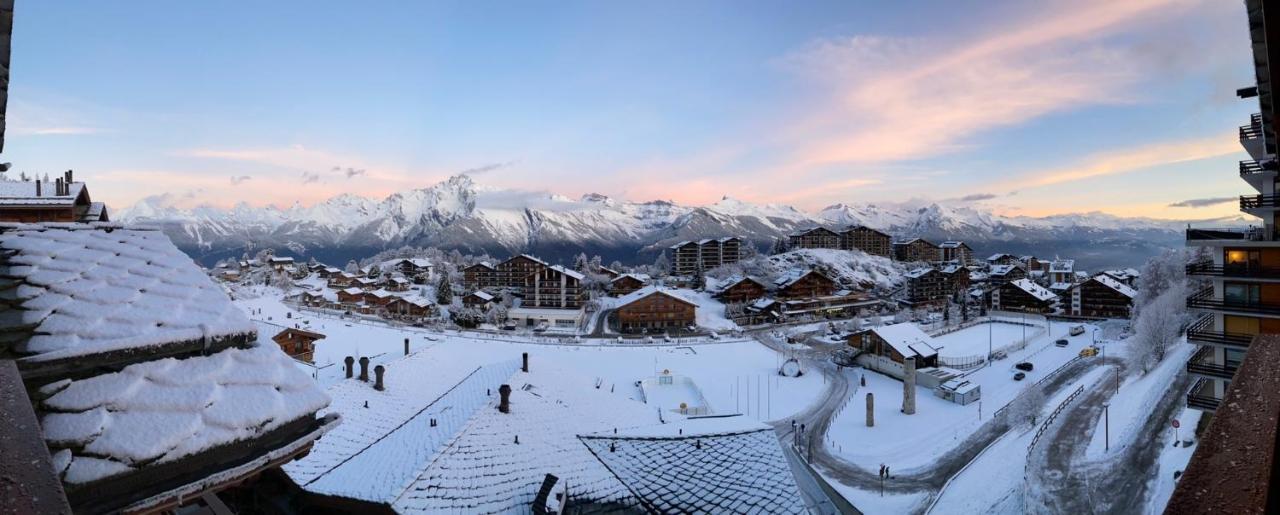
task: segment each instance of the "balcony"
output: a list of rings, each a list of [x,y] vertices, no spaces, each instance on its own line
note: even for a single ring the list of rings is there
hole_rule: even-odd
[[[1204,411],[1215,411],[1221,403],[1221,399],[1213,395],[1213,386],[1214,380],[1202,378],[1197,380],[1187,395],[1187,406]]]
[[[1280,305],[1269,304],[1258,302],[1252,302],[1228,301],[1214,297],[1212,288],[1207,288],[1188,297],[1186,303],[1187,308],[1212,310],[1217,311],[1261,315],[1280,316]]]
[[[1280,195],[1245,195],[1239,197],[1240,210],[1273,209],[1280,207]]]
[[[1272,279],[1280,280],[1280,267],[1269,267],[1253,264],[1230,264],[1218,265],[1206,260],[1186,265],[1185,269],[1186,275],[1233,278]]]
[[[1213,349],[1209,347],[1204,347],[1195,353],[1188,361],[1186,366],[1188,373],[1200,376],[1231,380],[1239,366],[1235,364],[1218,364],[1213,361]]]
[[[1205,315],[1190,326],[1186,333],[1188,342],[1200,344],[1215,345],[1243,350],[1247,348],[1254,339],[1254,335],[1238,333],[1230,333],[1212,329],[1213,321],[1213,315]]]
[[[1262,228],[1256,227],[1234,228],[1190,228],[1186,229],[1186,237],[1187,241],[1209,242],[1214,241],[1265,241],[1265,232]]]

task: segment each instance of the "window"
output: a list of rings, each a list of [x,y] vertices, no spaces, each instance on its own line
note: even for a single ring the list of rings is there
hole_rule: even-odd
[[[1226,283],[1224,286],[1224,303],[1240,305],[1256,304],[1260,302],[1260,296],[1261,292],[1260,285],[1255,284],[1233,283]]]

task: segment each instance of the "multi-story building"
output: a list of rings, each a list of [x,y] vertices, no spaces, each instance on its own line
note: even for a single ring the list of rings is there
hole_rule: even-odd
[[[726,304],[738,304],[750,302],[768,295],[768,289],[766,285],[755,278],[749,277],[736,277],[725,280],[725,286],[721,287],[714,295]]]
[[[992,310],[1048,314],[1054,311],[1058,296],[1050,290],[1039,285],[1029,279],[1016,279],[990,291],[990,305]]]
[[[892,250],[890,235],[865,226],[851,226],[840,232],[840,248],[847,250],[859,250],[871,255],[890,257]]]
[[[580,282],[585,278],[582,274],[559,265],[554,265],[541,269],[525,278],[523,307],[566,309],[579,309],[582,305],[583,290]]]
[[[906,262],[937,262],[942,260],[942,253],[940,248],[936,245],[923,239],[917,238],[905,241],[892,243],[894,260]]]
[[[523,293],[527,278],[548,266],[546,262],[527,254],[521,254],[504,261],[496,266],[496,277],[499,286],[517,293]]]
[[[947,276],[935,268],[929,267],[916,269],[906,273],[906,302],[912,306],[923,306],[943,303],[950,294]]]
[[[1260,108],[1239,131],[1239,139],[1250,158],[1239,163],[1238,175],[1257,193],[1240,196],[1240,211],[1260,219],[1258,224],[1244,229],[1187,229],[1187,246],[1209,247],[1209,259],[1186,266],[1188,275],[1211,279],[1211,286],[1190,294],[1186,305],[1202,315],[1187,331],[1188,342],[1202,346],[1187,363],[1188,372],[1197,379],[1188,397],[1188,406],[1210,411],[1216,410],[1255,335],[1262,333],[1280,333],[1280,235],[1276,221],[1280,200],[1277,190],[1276,132],[1277,110],[1270,86],[1280,79],[1280,69],[1269,66],[1273,51],[1280,55],[1280,48],[1268,48],[1268,34],[1280,28],[1280,6],[1268,1],[1248,0],[1247,5],[1256,85],[1238,90],[1242,98],[1257,97]]]
[[[997,287],[1004,284],[1018,279],[1022,279],[1027,277],[1026,271],[1022,269],[1020,265],[995,265],[990,268],[988,275],[988,284],[992,287]]]
[[[960,241],[947,241],[938,245],[941,255],[941,261],[954,262],[962,265],[970,263],[973,259],[973,251],[968,245]]]
[[[1110,275],[1104,273],[1095,276],[1083,282],[1072,285],[1062,296],[1064,301],[1070,304],[1064,309],[1068,315],[1107,318],[1129,318],[1136,292],[1133,288]]]
[[[696,241],[684,241],[671,245],[667,251],[672,274],[684,276],[695,275],[699,270],[706,271],[727,264],[737,263],[741,257],[741,239],[734,237],[728,237],[717,239],[707,239]]]
[[[962,291],[967,290],[971,283],[970,271],[967,267],[957,264],[949,264],[938,269],[943,275],[946,280],[948,293],[953,294],[958,291]]]
[[[1065,283],[1070,284],[1076,282],[1076,274],[1074,266],[1074,260],[1068,259],[1056,259],[1049,263],[1048,272],[1048,281],[1051,283]]]
[[[494,266],[487,262],[479,262],[463,269],[463,279],[464,289],[470,292],[485,290],[499,287],[498,272]]]
[[[801,273],[795,273],[781,277],[775,281],[776,297],[780,299],[798,299],[831,296],[837,291],[838,287],[834,280],[816,271],[811,270]]]
[[[789,246],[793,249],[837,249],[841,248],[841,236],[835,232],[823,227],[816,227],[791,234],[788,237]]]
[[[690,290],[679,290],[661,289],[657,287],[647,287],[621,298],[615,314],[621,331],[628,333],[647,331],[657,331],[688,328],[695,324],[697,303],[685,297]]]

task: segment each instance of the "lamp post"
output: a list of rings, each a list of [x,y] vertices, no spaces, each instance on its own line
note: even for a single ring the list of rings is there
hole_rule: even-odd
[[[1109,402],[1103,402],[1104,410],[1104,451],[1110,452],[1109,451]]]

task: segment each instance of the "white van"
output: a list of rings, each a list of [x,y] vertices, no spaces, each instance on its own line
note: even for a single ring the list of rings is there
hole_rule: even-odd
[[[1077,325],[1070,328],[1069,333],[1072,336],[1078,336],[1085,333],[1085,328],[1081,325]]]

